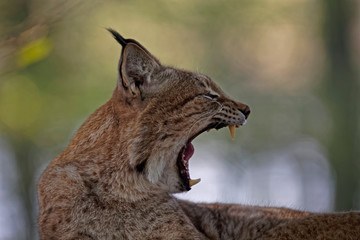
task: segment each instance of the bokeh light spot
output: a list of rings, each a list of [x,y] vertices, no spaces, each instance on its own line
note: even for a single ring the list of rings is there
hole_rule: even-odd
[[[38,87],[28,78],[24,76],[16,75],[8,79],[0,84],[0,118],[3,123],[10,128],[15,131],[23,131],[31,127],[34,122],[38,119],[41,112],[42,106],[42,98],[39,91]]]

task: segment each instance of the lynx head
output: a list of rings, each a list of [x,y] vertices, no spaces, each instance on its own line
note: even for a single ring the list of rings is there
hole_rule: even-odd
[[[135,117],[127,125],[132,135],[128,138],[130,142],[128,150],[130,165],[132,169],[142,175],[152,184],[159,186],[166,191],[172,193],[190,190],[192,185],[196,184],[199,180],[191,180],[189,170],[189,160],[195,151],[191,141],[205,131],[213,128],[218,129],[229,126],[232,136],[236,128],[246,123],[246,119],[250,113],[250,108],[246,105],[231,99],[207,76],[162,65],[152,54],[136,41],[131,39],[125,39],[118,33],[113,30],[108,29],[122,46],[122,51],[119,66],[119,78],[113,97],[117,103],[127,107],[135,112]]]

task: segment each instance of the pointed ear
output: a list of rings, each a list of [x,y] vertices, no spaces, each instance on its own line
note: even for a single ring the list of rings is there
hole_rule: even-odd
[[[155,84],[152,74],[156,71],[160,69],[161,66],[158,60],[154,57],[143,47],[135,41],[131,40],[131,42],[127,43],[123,49],[121,59],[119,70],[119,74],[124,88],[129,90],[133,96],[140,96],[141,90],[154,84]]]

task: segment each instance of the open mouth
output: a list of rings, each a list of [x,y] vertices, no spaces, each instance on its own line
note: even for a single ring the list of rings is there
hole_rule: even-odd
[[[189,165],[189,161],[192,156],[193,156],[194,152],[194,147],[192,143],[191,142],[198,136],[202,133],[206,131],[210,131],[211,129],[215,129],[217,130],[228,126],[230,131],[231,136],[234,140],[235,134],[235,129],[246,123],[246,120],[239,125],[230,125],[223,123],[213,123],[209,125],[205,128],[190,138],[185,145],[181,149],[177,159],[177,164],[179,171],[180,176],[184,186],[188,192],[191,188],[191,187],[200,182],[201,179],[190,179]]]

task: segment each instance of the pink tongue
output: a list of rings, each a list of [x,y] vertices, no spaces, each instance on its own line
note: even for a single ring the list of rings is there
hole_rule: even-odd
[[[194,148],[191,142],[190,142],[185,146],[184,155],[184,160],[187,161],[191,158],[194,153]]]

